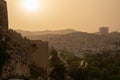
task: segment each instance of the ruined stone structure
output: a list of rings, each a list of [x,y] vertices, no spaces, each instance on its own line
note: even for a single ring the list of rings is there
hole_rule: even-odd
[[[48,42],[44,42],[39,40],[37,41],[38,40],[34,41],[33,42],[32,40],[30,44],[30,40],[29,41],[27,40],[30,45],[31,44],[31,46],[29,46],[29,49],[27,49],[23,46],[26,45],[28,44],[25,44],[23,45],[22,42],[27,42],[17,33],[14,32],[16,31],[12,31],[8,30],[8,17],[7,8],[7,4],[5,0],[0,0],[0,35],[3,35],[1,36],[0,37],[0,44],[4,42],[6,45],[7,46],[5,52],[9,55],[9,59],[8,60],[5,64],[4,66],[3,64],[2,73],[0,75],[3,79],[7,80],[11,78],[20,77],[24,77],[26,78],[30,76],[30,64],[33,64],[42,69],[46,72],[47,72],[48,64]],[[18,35],[20,39],[16,39],[15,37],[19,38],[18,37]]]
[[[8,29],[8,17],[7,6],[7,2],[4,0],[0,0],[0,27],[1,27],[6,30]]]
[[[31,64],[37,65],[36,66],[41,68],[45,70],[44,71],[48,72],[47,71],[48,65],[48,42],[46,42],[39,40],[35,40],[30,42],[32,43],[31,47],[31,49],[30,53],[31,51],[30,56],[30,60]]]
[[[3,46],[7,46],[5,48],[6,55],[7,53],[9,56],[9,57],[6,62],[3,66],[2,69],[2,73],[0,74],[0,78],[1,77],[6,80],[11,79],[9,78],[20,77],[26,77],[30,76],[29,64],[28,60],[29,62],[28,57],[28,52],[22,47],[23,45],[18,42],[22,42],[20,41],[16,41],[18,40],[14,39],[13,35],[19,36],[20,35],[14,32],[13,30],[11,33],[9,29],[8,31],[8,17],[7,6],[7,2],[4,0],[0,0],[0,42],[0,46],[2,46],[1,44],[3,44]],[[20,36],[21,40],[25,40],[21,37]],[[2,53],[4,52],[0,52],[0,54]]]
[[[104,35],[108,34],[109,32],[109,28],[107,27],[100,27],[99,30],[99,34]]]

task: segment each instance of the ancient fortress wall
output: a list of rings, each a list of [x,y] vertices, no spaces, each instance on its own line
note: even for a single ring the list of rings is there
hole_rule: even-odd
[[[7,80],[8,78],[9,77],[13,77],[20,76],[29,77],[30,75],[30,71],[29,66],[30,62],[31,64],[35,64],[36,66],[41,68],[45,71],[47,72],[48,64],[48,42],[46,42],[38,40],[31,41],[31,43],[30,50],[25,50],[22,46],[24,45],[20,44],[14,42],[16,41],[14,41],[11,39],[11,40],[7,42],[7,45],[10,46],[6,49],[8,54],[10,55],[10,59],[9,59],[8,63],[5,64],[3,68],[2,75],[2,77],[6,79]],[[0,29],[3,31],[7,31],[5,32],[1,32],[1,34],[8,32],[8,18],[7,5],[6,1],[2,0],[0,0]],[[3,38],[7,36],[5,36],[0,40],[5,39]],[[28,53],[27,55],[27,51],[29,52],[30,51],[29,55]],[[10,37],[12,38],[14,37]]]
[[[42,68],[46,71],[47,71],[48,65],[48,42],[46,42],[39,40],[35,40],[30,42],[32,43],[31,47],[31,49],[30,53],[31,51],[30,56],[30,60],[31,64],[34,64],[38,67]]]
[[[3,0],[0,0],[0,27],[2,27],[4,29],[8,29],[8,17],[7,6],[7,2]]]

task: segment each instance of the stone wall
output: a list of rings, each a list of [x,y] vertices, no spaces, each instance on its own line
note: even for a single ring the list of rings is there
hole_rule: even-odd
[[[31,64],[37,65],[36,66],[41,68],[45,70],[47,73],[48,63],[48,42],[46,42],[38,40],[31,41],[32,44],[31,45],[31,49],[30,53],[31,51],[30,56],[30,60]]]

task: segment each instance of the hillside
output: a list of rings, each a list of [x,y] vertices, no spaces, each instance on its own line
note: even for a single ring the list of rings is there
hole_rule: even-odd
[[[7,78],[12,76],[19,77],[22,73],[23,77],[28,77],[30,74],[29,69],[30,69],[28,65],[29,64],[28,60],[28,56],[30,41],[27,39],[22,37],[21,34],[19,34],[14,31],[10,29],[11,30],[5,30],[1,28],[0,29],[0,71],[2,78],[5,78],[5,80],[9,80]]]
[[[101,50],[102,49],[111,49],[115,48],[115,42],[116,40],[120,40],[120,33],[115,32],[111,33],[110,33],[107,35],[99,35],[91,33],[79,32],[71,32],[73,33],[63,34],[51,34],[37,35],[27,36],[29,39],[34,40],[39,40],[48,41],[50,46],[53,46],[59,50],[63,49],[61,50],[65,49],[69,51],[71,51],[77,53],[81,52],[85,50],[91,50],[97,52]]]
[[[20,33],[24,36],[31,36],[38,35],[51,34],[66,34],[74,32],[77,32],[75,30],[71,29],[64,29],[62,30],[52,30],[38,31],[26,31],[20,30],[16,30],[16,32]]]

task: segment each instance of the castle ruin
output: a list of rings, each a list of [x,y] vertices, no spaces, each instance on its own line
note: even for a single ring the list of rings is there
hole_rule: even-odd
[[[99,29],[99,33],[102,35],[107,35],[109,32],[109,28],[107,27],[100,27]]]
[[[30,53],[31,51],[30,56],[30,60],[31,64],[33,64],[38,67],[41,68],[47,73],[48,67],[48,56],[49,58],[48,51],[48,42],[43,41],[39,40],[32,40],[31,43],[31,49]]]
[[[29,50],[26,50],[23,46],[23,44],[20,44],[21,40],[25,40],[21,37],[21,38],[20,42],[12,38],[14,37],[11,36],[15,35],[19,35],[13,31],[14,34],[10,36],[10,35],[8,36],[7,32],[9,32],[8,27],[8,17],[7,6],[7,2],[4,0],[0,0],[0,30],[4,31],[0,33],[0,34],[4,34],[0,40],[1,42],[3,39],[6,44],[7,44],[6,53],[10,55],[10,59],[5,64],[3,67],[2,72],[0,76],[1,78],[2,76],[2,78],[7,80],[8,78],[21,77],[21,76],[28,77],[30,76],[30,66],[28,65],[33,64],[37,65],[35,66],[42,68],[47,74],[48,64],[48,42],[40,41],[41,40],[31,41],[31,45]],[[10,37],[10,40],[8,41],[7,42],[6,37]],[[5,37],[5,40],[4,39]]]

